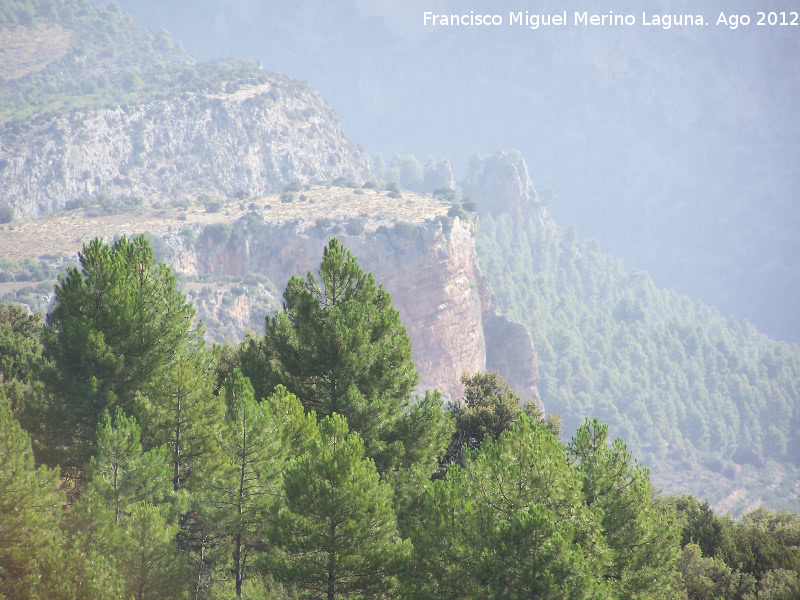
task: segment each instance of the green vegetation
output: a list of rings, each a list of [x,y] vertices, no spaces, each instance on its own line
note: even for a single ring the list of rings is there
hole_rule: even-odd
[[[362,271],[353,256],[334,238],[325,249],[318,280],[309,272],[305,280],[295,277],[290,280],[284,293],[284,310],[267,319],[265,336],[247,340],[241,356],[242,371],[253,381],[258,396],[265,396],[279,383],[299,397],[307,411],[314,411],[319,418],[337,413],[346,417],[350,425],[362,438],[368,456],[376,462],[380,472],[408,463],[408,457],[418,454],[438,454],[414,446],[425,439],[407,435],[414,430],[414,421],[421,418],[432,421],[434,414],[440,417],[436,427],[444,433],[448,428],[441,418],[441,408],[427,403],[412,405],[409,398],[419,379],[411,359],[410,340],[387,291],[376,285],[372,275]],[[424,407],[428,416],[418,414],[420,407]]]
[[[35,467],[29,437],[13,417],[8,401],[0,388],[0,596],[11,598],[26,598],[37,597],[32,591],[36,586],[38,566],[45,558],[58,524],[59,513],[64,502],[63,493],[59,492],[59,472],[43,466]]]
[[[365,457],[364,445],[358,433],[348,433],[347,419],[335,412],[321,421],[308,452],[286,470],[284,482],[285,508],[276,520],[278,545],[283,555],[276,570],[280,577],[307,598],[378,597],[395,590],[398,576],[405,568],[409,557],[410,543],[398,535],[395,513],[392,507],[392,486],[380,478],[373,462]]]
[[[566,432],[574,432],[586,414],[608,421],[611,431],[625,439],[646,464],[659,466],[660,484],[691,490],[717,502],[730,490],[744,487],[774,506],[800,510],[800,499],[794,486],[800,465],[800,354],[797,347],[767,339],[751,326],[722,316],[714,309],[669,291],[658,290],[645,273],[625,270],[619,262],[602,253],[596,242],[579,243],[574,229],[560,230],[536,220],[513,222],[509,215],[482,219],[476,241],[480,262],[505,313],[527,325],[533,338],[539,363],[538,391],[548,410],[561,414]],[[739,513],[744,505],[731,507]]]
[[[144,100],[174,96],[187,92],[233,93],[238,90],[230,85],[259,85],[271,80],[278,82],[286,79],[262,72],[256,63],[241,61],[216,61],[198,64],[172,40],[166,30],[154,33],[139,26],[113,2],[104,7],[85,0],[12,0],[0,6],[0,37],[3,41],[0,77],[0,117],[16,119],[116,105],[134,105]],[[34,56],[45,57],[38,60],[31,59],[31,47],[40,49]],[[18,122],[11,127],[22,127]]]
[[[93,453],[97,426],[105,411],[112,412],[119,408],[132,415],[140,416],[138,396],[148,394],[169,371],[179,356],[193,353],[201,344],[201,339],[191,329],[195,310],[174,288],[174,278],[165,264],[155,262],[150,246],[143,236],[132,240],[123,237],[111,247],[96,239],[86,245],[80,255],[81,269],[73,268],[56,284],[53,308],[49,314],[44,346],[52,367],[45,376],[62,401],[52,408],[58,417],[57,429],[65,436],[65,464],[78,467]]]
[[[206,349],[191,326],[192,311],[167,268],[156,262],[145,237],[106,245],[96,240],[84,246],[79,265],[58,280],[55,305],[46,322],[15,307],[0,308],[0,595],[16,598],[328,598],[662,598],[746,600],[796,597],[800,580],[800,517],[759,509],[738,522],[716,515],[695,497],[660,497],[621,438],[609,443],[607,426],[596,420],[583,422],[567,445],[560,443],[558,420],[544,419],[536,406],[519,407],[519,399],[496,373],[465,375],[465,404],[444,409],[438,392],[411,398],[416,379],[407,336],[388,295],[335,238],[325,249],[317,277],[291,278],[284,293],[284,309],[266,320],[265,333],[237,346]],[[70,476],[62,480],[59,469],[33,463],[36,459],[62,465]],[[460,443],[457,460],[444,452]]]

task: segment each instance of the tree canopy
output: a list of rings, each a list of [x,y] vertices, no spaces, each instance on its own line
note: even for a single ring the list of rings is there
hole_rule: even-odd
[[[418,380],[411,356],[411,343],[387,291],[375,284],[373,276],[360,268],[355,257],[334,237],[324,250],[317,278],[309,272],[305,279],[292,276],[285,289],[283,310],[266,319],[266,332],[263,337],[250,339],[241,353],[242,370],[253,381],[257,396],[266,398],[279,383],[298,397],[307,411],[313,411],[321,418],[337,413],[346,417],[350,428],[361,436],[368,456],[374,459],[380,472],[402,463],[421,441],[436,443],[430,436],[408,436],[407,432],[414,430],[413,420],[423,416],[410,399]],[[434,406],[436,398],[430,397],[421,405],[427,409],[425,419],[435,430],[444,432],[449,426]]]
[[[66,598],[116,600],[247,598],[469,598],[490,600],[522,598],[665,598],[742,600],[795,598],[800,587],[800,519],[793,513],[757,509],[738,522],[692,497],[664,497],[651,485],[650,475],[620,438],[609,440],[609,425],[587,418],[566,446],[559,440],[557,423],[519,405],[519,399],[496,372],[465,375],[465,404],[444,410],[438,391],[411,397],[415,377],[407,336],[388,297],[336,241],[327,247],[318,278],[291,279],[283,311],[268,319],[266,335],[214,352],[197,341],[190,328],[191,315],[167,268],[154,262],[143,239],[106,246],[95,241],[82,252],[82,264],[59,282],[56,306],[44,329],[46,355],[39,354],[40,320],[16,309],[0,311],[0,365],[17,387],[26,425],[40,418],[63,426],[71,461],[84,477],[61,477],[58,470],[34,464],[31,442],[0,387],[0,595],[31,600]],[[468,439],[460,458],[439,468],[448,443]],[[37,442],[49,457],[59,438],[43,435]]]
[[[138,394],[147,394],[150,386],[167,372],[195,341],[192,330],[194,309],[176,289],[174,277],[166,265],[156,262],[150,247],[143,235],[135,239],[121,238],[111,246],[96,239],[85,245],[79,256],[81,268],[71,268],[57,283],[52,311],[48,314],[45,341],[46,354],[53,363],[49,379],[53,392],[59,396],[65,422],[59,425],[70,430],[73,458],[82,462],[91,452],[95,429],[104,411],[112,413],[119,406],[129,414],[137,415],[135,399]]]

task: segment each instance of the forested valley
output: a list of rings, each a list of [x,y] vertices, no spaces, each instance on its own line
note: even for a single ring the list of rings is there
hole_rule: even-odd
[[[612,440],[601,420],[585,420],[566,443],[556,414],[545,418],[533,404],[524,404],[496,373],[464,374],[464,403],[445,406],[435,390],[411,397],[417,381],[407,335],[388,294],[335,238],[325,247],[318,273],[287,282],[282,310],[267,318],[264,332],[235,345],[206,347],[192,307],[175,288],[171,270],[154,260],[146,239],[139,237],[86,243],[77,266],[58,279],[53,307],[46,319],[6,304],[0,310],[1,397],[0,418],[0,593],[7,598],[520,598],[796,598],[800,590],[800,519],[793,513],[759,509],[738,520],[716,514],[697,497],[660,495],[621,437]]]
[[[563,229],[531,220],[515,220],[508,213],[495,218],[484,214],[476,237],[477,252],[505,313],[526,324],[534,339],[539,365],[539,390],[548,410],[563,415],[565,431],[574,431],[584,415],[591,414],[610,424],[612,431],[626,440],[643,463],[658,467],[659,487],[693,490],[717,505],[738,489],[752,489],[765,503],[797,512],[800,507],[797,490],[800,449],[800,354],[795,346],[766,338],[751,325],[722,315],[713,308],[668,290],[659,290],[646,273],[625,269],[619,261],[602,252],[595,240],[580,242],[574,228]],[[745,504],[728,501],[727,511],[741,515]]]

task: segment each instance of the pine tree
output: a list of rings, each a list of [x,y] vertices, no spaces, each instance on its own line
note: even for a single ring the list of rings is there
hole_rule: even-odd
[[[391,591],[396,584],[396,578],[407,563],[410,545],[399,538],[392,502],[392,489],[388,483],[381,482],[373,461],[365,457],[363,443],[357,433],[348,434],[347,419],[335,413],[319,423],[319,434],[306,454],[287,470],[285,477],[286,508],[280,515],[277,527],[279,543],[285,554],[278,570],[283,581],[300,589],[303,598],[332,600],[350,597],[379,597]]]
[[[125,579],[118,568],[118,552],[126,546],[122,529],[116,521],[114,512],[102,497],[90,490],[84,490],[79,498],[67,511],[63,523],[66,540],[61,552],[53,557],[43,574],[45,585],[53,598],[92,600],[102,598],[125,599]]]
[[[137,397],[138,413],[148,417],[144,427],[151,445],[165,445],[168,451],[173,492],[187,488],[192,474],[202,462],[203,456],[212,451],[214,423],[222,420],[225,404],[213,392],[215,374],[212,367],[210,354],[201,348],[196,348],[191,352],[179,357],[171,368],[155,383],[148,394]]]
[[[187,572],[185,568],[185,559],[178,551],[175,539],[178,527],[172,520],[164,506],[155,506],[145,502],[137,502],[123,524],[124,534],[123,543],[115,554],[121,571],[125,579],[125,588],[129,596],[135,600],[165,600],[178,599],[187,597]]]
[[[42,318],[41,314],[30,315],[19,306],[10,304],[0,305],[0,384],[11,404],[12,411],[17,414],[21,408],[26,395],[32,393],[32,387],[36,385],[42,364],[42,349],[41,340]]]
[[[413,447],[433,438],[440,439],[449,426],[442,416],[429,422],[435,435],[412,439],[402,434],[413,427],[405,421],[411,418],[413,404],[411,394],[418,381],[411,356],[410,340],[387,291],[376,285],[372,275],[361,270],[354,256],[333,238],[324,251],[317,279],[309,272],[305,279],[291,277],[284,293],[284,309],[267,318],[265,337],[248,341],[241,354],[242,370],[253,379],[259,397],[268,396],[277,384],[282,384],[300,399],[307,411],[313,411],[321,418],[336,413],[345,416],[352,430],[358,432],[364,443],[367,455],[374,459],[380,473],[410,462],[409,457],[424,450]]]
[[[157,263],[145,238],[141,236],[132,240],[122,238],[110,247],[97,238],[85,246],[79,255],[81,269],[70,269],[65,277],[61,276],[55,288],[55,298],[52,311],[48,316],[45,343],[46,354],[55,363],[48,379],[64,406],[54,406],[55,413],[62,412],[67,423],[60,423],[71,435],[68,465],[83,465],[92,452],[95,429],[105,410],[113,413],[117,406],[136,416],[134,399],[171,366],[190,340],[194,309],[175,289],[174,278],[166,265]]]
[[[41,378],[47,362],[43,355],[42,337],[43,321],[41,313],[30,315],[18,305],[6,304],[0,306],[0,386],[10,403],[12,412],[22,426],[31,436],[31,442],[38,462],[52,466],[57,462],[51,450],[59,445],[59,435],[53,435],[57,431],[49,431],[45,417],[46,398],[44,385]],[[55,423],[60,424],[61,420],[56,418]]]
[[[679,533],[674,515],[667,507],[657,507],[653,501],[653,488],[650,482],[648,470],[634,462],[623,441],[619,437],[609,446],[607,442],[608,425],[595,420],[584,422],[569,444],[569,455],[575,462],[583,480],[582,487],[586,504],[601,515],[602,532],[612,554],[604,569],[604,576],[612,585],[618,598],[648,598],[654,595],[668,596],[675,593],[675,581],[673,568],[679,552]]]
[[[88,469],[90,479],[89,490],[103,499],[109,509],[113,511],[115,521],[119,523],[134,510],[135,505],[140,502],[155,504],[171,503],[175,500],[173,496],[166,448],[162,446],[146,452],[142,451],[139,426],[132,417],[126,417],[120,408],[117,408],[113,422],[106,411],[103,422],[98,430],[96,455],[91,459]]]
[[[266,547],[265,530],[268,524],[270,511],[278,499],[286,452],[282,445],[282,434],[279,421],[271,414],[268,402],[259,403],[254,399],[252,386],[239,370],[235,370],[224,382],[225,400],[227,409],[224,423],[218,431],[218,454],[212,458],[213,463],[206,466],[201,491],[202,517],[212,534],[229,551],[229,562],[236,596],[241,597],[243,583],[247,575],[252,556],[260,548]]]
[[[565,461],[563,447],[544,424],[521,414],[497,440],[487,437],[476,455],[466,457],[464,468],[455,467],[428,489],[419,512],[419,521],[412,531],[415,552],[414,571],[408,581],[413,597],[533,598],[551,599],[604,597],[605,584],[596,572],[607,552],[593,513],[584,505],[579,474]]]
[[[39,571],[47,553],[54,550],[60,542],[58,528],[58,518],[65,499],[59,488],[59,471],[42,466],[35,468],[29,435],[22,429],[12,415],[8,400],[0,388],[0,597],[22,599],[34,597]]]

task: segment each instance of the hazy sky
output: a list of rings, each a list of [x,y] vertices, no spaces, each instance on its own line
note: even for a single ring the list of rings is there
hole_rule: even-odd
[[[470,153],[517,149],[526,157],[535,185],[553,187],[558,197],[551,210],[559,224],[575,223],[582,237],[593,236],[628,266],[648,270],[659,286],[674,288],[750,321],[774,337],[800,342],[800,218],[798,165],[800,136],[800,26],[778,24],[794,20],[791,2],[670,1],[656,2],[527,2],[523,0],[356,0],[273,2],[261,0],[120,0],[120,4],[148,28],[165,28],[200,60],[232,56],[260,60],[266,69],[309,80],[336,109],[350,138],[371,154],[415,153],[418,158],[449,156],[462,170]],[[499,15],[503,25],[426,26],[426,14]],[[509,25],[510,13],[566,15],[567,24],[538,27]],[[574,25],[575,12],[628,18],[630,25]],[[701,14],[703,25],[665,27],[654,24],[655,15]],[[732,27],[735,14],[748,15],[751,23]],[[759,11],[765,11],[763,26],[757,25]],[[770,10],[778,23],[770,26]],[[716,24],[723,12],[727,23]]]

